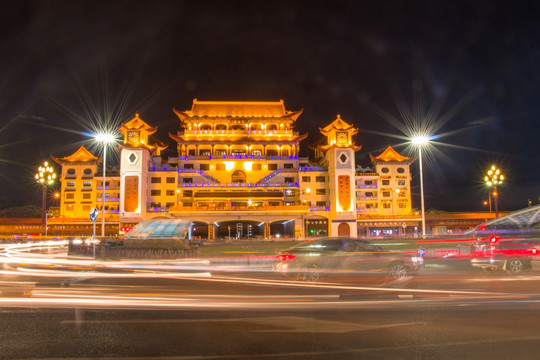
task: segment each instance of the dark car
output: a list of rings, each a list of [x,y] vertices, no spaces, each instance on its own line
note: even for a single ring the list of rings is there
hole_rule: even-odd
[[[311,241],[307,241],[291,248],[280,251],[273,265],[273,269],[297,280],[318,281],[324,277],[328,279],[333,278],[343,279],[351,277],[369,279],[377,278],[383,281],[402,281],[408,279],[423,267],[423,259],[419,256],[398,252],[390,251],[381,246],[365,240],[344,238],[327,238]]]

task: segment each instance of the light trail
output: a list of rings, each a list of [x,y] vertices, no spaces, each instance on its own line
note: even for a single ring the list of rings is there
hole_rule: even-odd
[[[0,274],[11,278],[21,277],[25,279],[63,279],[66,284],[73,284],[69,288],[36,286],[36,282],[28,281],[0,282],[0,306],[13,307],[67,307],[140,309],[144,308],[167,309],[194,308],[253,309],[327,309],[339,307],[391,306],[397,304],[432,304],[440,302],[519,301],[536,302],[540,294],[516,294],[497,291],[455,290],[364,286],[339,282],[301,282],[290,280],[265,279],[226,275],[229,271],[242,272],[242,266],[213,266],[209,260],[189,259],[160,261],[126,260],[112,264],[93,259],[67,258],[66,241],[49,241],[41,243],[8,244],[0,248],[0,257],[5,264]],[[155,279],[186,280],[199,283],[218,283],[235,287],[239,285],[258,286],[271,290],[271,294],[220,294],[188,293],[178,293],[173,286],[155,288],[151,286],[115,285],[97,287],[90,284],[76,285],[81,281],[91,279],[114,279]],[[279,293],[280,289],[289,289],[294,292],[308,290],[308,294],[289,293],[284,295]],[[384,298],[355,299],[355,293],[360,293],[364,296],[383,296]],[[8,295],[18,292],[21,296],[13,298]],[[324,291],[324,294],[311,293],[311,291]]]

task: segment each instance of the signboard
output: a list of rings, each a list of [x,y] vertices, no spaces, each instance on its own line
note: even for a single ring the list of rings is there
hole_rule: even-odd
[[[99,210],[96,208],[92,208],[90,211],[90,220],[94,222],[96,221],[99,213]]]

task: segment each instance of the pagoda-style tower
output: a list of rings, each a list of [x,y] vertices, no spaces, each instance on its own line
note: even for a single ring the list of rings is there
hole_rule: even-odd
[[[325,158],[328,163],[330,211],[329,212],[329,236],[357,237],[356,215],[355,178],[355,152],[361,149],[361,146],[356,146],[353,137],[359,131],[351,125],[342,120],[339,114],[337,117],[330,125],[320,129],[321,133],[326,137],[327,145],[318,145],[318,149],[325,154]]]
[[[97,185],[94,175],[97,172],[98,162],[101,161],[83,146],[82,146],[70,156],[59,158],[52,156],[53,160],[62,166],[60,178],[61,183],[60,210],[61,216],[69,218],[81,218],[88,219],[91,208],[97,207],[96,191]]]
[[[119,132],[124,136],[123,145],[121,146],[120,167],[120,186],[122,195],[120,201],[120,222],[134,224],[146,218],[148,192],[147,189],[148,170],[153,156],[159,156],[161,151],[168,146],[154,139],[151,135],[155,133],[158,129],[148,125],[136,114],[134,118],[120,126]]]
[[[410,166],[415,160],[400,154],[389,145],[381,154],[375,157],[370,155],[372,163],[375,169],[375,172],[379,174],[379,215],[407,215],[411,213],[411,192],[410,185],[411,181]]]
[[[178,214],[183,214],[194,206],[211,209],[216,208],[235,210],[241,208],[279,212],[286,208],[299,219],[294,224],[294,236],[301,237],[304,231],[301,216],[309,211],[308,205],[300,205],[298,170],[298,157],[300,142],[308,136],[294,131],[295,123],[302,111],[287,111],[282,100],[275,102],[231,101],[199,101],[194,98],[191,110],[181,111],[173,109],[180,120],[183,131],[168,135],[177,142],[178,156],[179,188],[177,201],[181,203]],[[266,238],[270,236],[270,222],[264,222],[264,230],[259,232]],[[208,237],[213,238],[214,231],[211,224]]]

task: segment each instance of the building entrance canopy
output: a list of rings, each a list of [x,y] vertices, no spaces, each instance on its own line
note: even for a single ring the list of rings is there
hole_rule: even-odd
[[[150,238],[181,238],[183,239],[187,237],[193,220],[165,218],[161,217],[144,221],[135,226],[132,231],[125,237],[129,239]]]
[[[510,228],[519,229],[538,229],[540,226],[540,205],[535,206],[516,211],[506,215],[489,221],[484,224],[487,229],[506,229]]]

